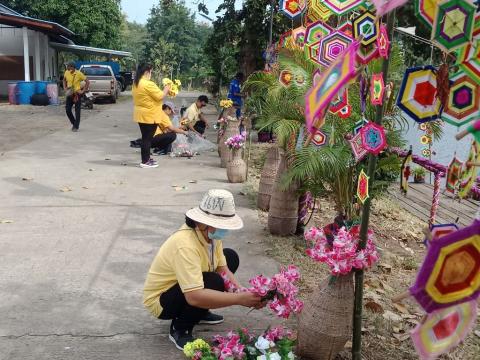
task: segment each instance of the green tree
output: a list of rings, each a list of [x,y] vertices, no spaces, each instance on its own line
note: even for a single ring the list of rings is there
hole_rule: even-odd
[[[141,61],[144,54],[145,50],[146,43],[148,39],[148,35],[145,25],[134,22],[129,22],[124,15],[124,20],[121,28],[121,32],[120,49],[124,51],[129,51],[137,62]]]
[[[172,72],[175,77],[178,74],[183,80],[188,80],[192,81],[195,77],[208,72],[208,65],[205,60],[204,45],[211,32],[211,28],[203,24],[199,24],[195,22],[195,17],[185,5],[184,1],[178,1],[171,0],[167,1],[162,1],[156,6],[152,8],[146,27],[148,34],[148,38],[145,50],[145,58],[154,64],[157,72],[165,74]]]
[[[116,48],[120,45],[120,28],[122,24],[122,17],[120,5],[120,0],[84,0],[76,2],[71,2],[59,0],[4,0],[3,4],[23,14],[36,18],[56,22],[68,28],[74,32],[73,40],[79,44],[97,47]]]

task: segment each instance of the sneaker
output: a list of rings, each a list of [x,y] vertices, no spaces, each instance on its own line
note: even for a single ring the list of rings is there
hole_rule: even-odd
[[[221,315],[216,314],[209,311],[200,321],[199,324],[208,324],[212,325],[219,324],[223,322],[224,322],[224,317]]]
[[[80,130],[78,128],[72,127],[72,132],[77,132]]]
[[[151,158],[150,157],[149,162],[150,162],[154,164],[158,164],[158,163],[155,159]]]
[[[155,163],[149,160],[147,163],[141,163],[140,166],[142,168],[157,168],[158,166],[158,165],[155,161]]]
[[[175,345],[177,349],[178,349],[182,351],[184,347],[187,343],[195,341],[192,335],[192,330],[184,330],[182,331],[174,329],[173,324],[170,327],[170,331],[169,338]]]

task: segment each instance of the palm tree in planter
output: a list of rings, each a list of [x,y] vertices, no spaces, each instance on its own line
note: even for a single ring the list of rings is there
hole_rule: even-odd
[[[295,233],[298,221],[299,183],[291,182],[288,186],[284,186],[282,180],[288,169],[295,153],[296,144],[299,131],[305,121],[303,112],[305,93],[312,83],[312,74],[315,68],[305,60],[302,52],[297,51],[282,53],[279,58],[279,66],[271,72],[258,72],[251,75],[244,84],[244,90],[249,91],[251,95],[247,102],[248,109],[257,115],[257,127],[260,129],[271,128],[277,137],[278,156],[268,156],[271,162],[279,161],[269,203],[268,224],[269,231],[273,234],[284,236]],[[272,173],[267,170],[275,165],[267,162],[264,166],[266,176]],[[264,196],[264,191],[259,195]],[[259,199],[259,203],[264,203]]]

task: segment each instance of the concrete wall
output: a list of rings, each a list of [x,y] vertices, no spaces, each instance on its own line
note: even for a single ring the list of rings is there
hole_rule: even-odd
[[[23,29],[10,27],[0,24],[0,95],[7,95],[7,83],[15,80],[24,81],[23,54]],[[52,49],[48,44],[48,36],[40,32],[28,30],[29,53],[30,59],[30,80],[56,80],[58,76],[55,59],[56,55],[56,50]],[[38,53],[36,50],[36,43],[38,37]],[[14,75],[15,79],[12,79],[12,72]]]

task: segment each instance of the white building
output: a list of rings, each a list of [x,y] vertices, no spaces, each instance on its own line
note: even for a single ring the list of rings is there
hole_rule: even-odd
[[[72,31],[56,23],[32,18],[24,16],[0,4],[0,95],[7,95],[7,83],[16,81],[49,80],[55,81],[60,79],[58,60],[58,51],[65,51],[78,54],[103,55],[109,58],[113,56],[118,57],[129,57],[132,53],[105,49],[94,48],[75,45],[69,38],[74,35]]]

